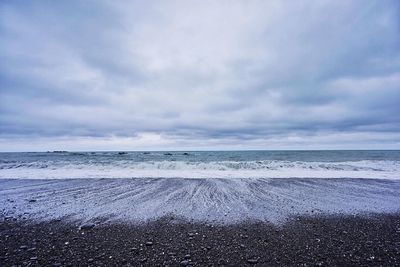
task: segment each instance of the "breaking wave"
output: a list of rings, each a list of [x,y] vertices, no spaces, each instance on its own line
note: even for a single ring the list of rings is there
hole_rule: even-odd
[[[341,162],[314,162],[270,160],[252,161],[212,161],[208,162],[192,161],[173,161],[169,160],[136,162],[128,160],[102,161],[91,160],[75,161],[44,161],[28,162],[8,160],[0,160],[0,178],[119,178],[140,178],[144,177],[161,178],[254,178],[290,178],[294,177],[301,178],[373,178],[400,179],[400,161],[376,160],[368,160]]]

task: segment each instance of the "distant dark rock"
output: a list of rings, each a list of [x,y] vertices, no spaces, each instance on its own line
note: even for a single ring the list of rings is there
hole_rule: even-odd
[[[149,241],[145,243],[147,247],[148,246],[152,246],[153,244],[153,242]]]
[[[164,153],[164,155],[168,156],[172,156],[174,154],[170,153]]]
[[[182,154],[185,155],[187,156],[190,155],[190,154],[186,152]]]
[[[118,152],[119,155],[126,155],[128,153],[126,152]]]
[[[35,199],[30,199],[29,202],[32,203],[37,202],[37,200]]]

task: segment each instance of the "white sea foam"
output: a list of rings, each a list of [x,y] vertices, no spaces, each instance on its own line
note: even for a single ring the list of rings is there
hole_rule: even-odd
[[[156,161],[134,162],[127,160],[119,160],[110,162],[88,161],[55,161],[42,161],[32,162],[4,161],[0,163],[0,178],[21,178],[40,179],[47,178],[51,179],[64,178],[178,178],[355,178],[400,179],[400,161],[370,160],[339,162],[314,162],[270,160],[256,161],[215,161],[209,162],[187,161]]]
[[[265,179],[261,178],[231,179],[181,179],[167,178],[161,179],[140,178],[136,179],[55,179],[51,180],[13,179],[0,179],[0,215],[18,218],[24,217],[30,220],[50,220],[60,218],[85,222],[89,221],[93,222],[107,220],[111,222],[142,222],[168,216],[212,223],[233,223],[245,220],[260,220],[275,223],[284,223],[287,218],[300,215],[333,214],[348,214],[391,213],[400,211],[400,180],[352,179]],[[37,200],[31,203],[31,199]]]

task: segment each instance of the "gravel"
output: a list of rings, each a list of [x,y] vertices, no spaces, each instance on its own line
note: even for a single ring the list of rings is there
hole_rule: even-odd
[[[100,224],[88,229],[81,229],[76,225],[62,220],[40,223],[10,220],[0,216],[0,266],[24,265],[37,266],[150,266],[158,265],[167,266],[205,266],[209,265],[242,266],[333,266],[400,266],[400,214],[377,214],[368,216],[335,216],[303,217],[293,218],[284,225],[277,226],[269,223],[252,221],[238,224],[222,225],[180,221],[175,218],[165,217],[155,221],[140,225],[128,224]]]

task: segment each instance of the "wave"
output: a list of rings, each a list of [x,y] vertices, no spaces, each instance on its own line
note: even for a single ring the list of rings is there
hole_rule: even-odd
[[[253,161],[213,161],[209,162],[189,161],[153,161],[135,162],[127,160],[109,161],[97,161],[93,160],[79,161],[38,161],[34,162],[8,161],[2,160],[0,164],[0,178],[133,178],[150,177],[155,178],[168,177],[181,178],[289,178],[293,177],[300,178],[373,178],[400,179],[400,161],[370,160],[339,162],[312,162],[271,160]]]

